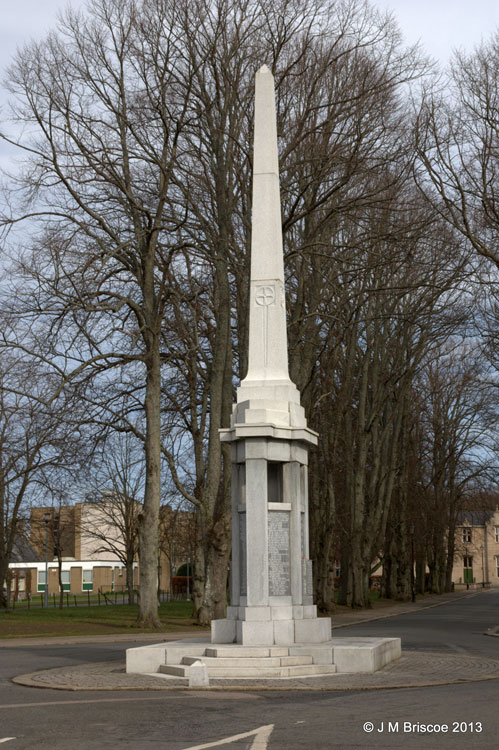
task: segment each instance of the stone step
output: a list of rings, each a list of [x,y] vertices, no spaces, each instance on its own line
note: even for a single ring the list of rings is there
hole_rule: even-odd
[[[199,657],[184,656],[181,664],[190,665],[199,660],[208,667],[251,667],[260,668],[290,666],[296,666],[309,665],[313,664],[313,656],[303,656],[264,657],[238,657],[236,666],[234,658],[218,657],[211,657],[207,656]]]
[[[232,667],[208,666],[208,676],[211,678],[220,678],[235,679],[249,677],[256,678],[273,678],[307,676],[313,676],[331,674],[335,673],[336,669],[335,665],[305,665],[301,666],[262,667],[243,667],[236,666]],[[161,665],[159,671],[164,674],[188,678],[189,674],[189,665]]]
[[[289,647],[280,647],[274,646],[270,647],[248,646],[243,646],[236,645],[232,646],[214,646],[206,648],[205,655],[209,657],[235,658],[246,657],[250,658],[281,657],[289,655]]]
[[[332,674],[336,672],[336,665],[306,665],[302,666],[286,666],[271,668],[241,667],[208,667],[208,673],[209,677],[223,677],[236,679],[240,677],[269,678],[308,676],[328,674]]]
[[[223,667],[234,668],[235,666],[242,667],[250,667],[263,668],[270,667],[272,668],[281,666],[280,657],[242,657],[237,659],[237,666],[235,658],[215,657],[204,656],[200,657],[194,657],[184,656],[181,664],[190,665],[199,660],[208,667]]]
[[[185,665],[159,665],[159,672],[164,674],[182,677],[188,677],[189,671],[188,673],[189,667]]]
[[[290,666],[313,665],[313,657],[310,655],[296,656],[292,656],[280,657],[281,666]]]

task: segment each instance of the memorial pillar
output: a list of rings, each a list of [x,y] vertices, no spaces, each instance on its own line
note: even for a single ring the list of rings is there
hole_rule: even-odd
[[[226,619],[212,621],[212,643],[235,642],[246,645],[285,645],[304,642],[324,642],[330,639],[331,625],[329,618],[317,618],[311,594],[311,563],[308,559],[308,517],[307,470],[309,446],[317,445],[317,433],[308,428],[299,393],[288,372],[284,271],[279,190],[278,150],[273,75],[265,65],[255,75],[255,119],[250,287],[248,372],[238,388],[230,428],[221,430],[221,441],[232,442],[233,480],[232,511],[232,596]]]

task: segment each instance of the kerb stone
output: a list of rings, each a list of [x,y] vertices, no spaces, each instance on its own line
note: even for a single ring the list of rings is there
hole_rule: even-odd
[[[189,687],[209,686],[208,670],[205,664],[200,661],[195,661],[189,668]]]

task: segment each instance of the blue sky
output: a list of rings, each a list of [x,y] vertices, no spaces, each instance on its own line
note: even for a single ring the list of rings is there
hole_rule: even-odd
[[[488,38],[493,31],[499,27],[499,0],[371,0],[371,4],[379,8],[393,13],[408,43],[419,41],[430,55],[445,65],[454,48],[463,48],[469,51],[484,38]],[[39,38],[54,25],[59,10],[70,4],[75,7],[84,5],[84,0],[0,0],[0,82],[5,78],[5,70],[17,48],[33,38]],[[5,145],[0,144],[0,167],[7,162]],[[5,105],[5,93],[0,86],[0,109]]]

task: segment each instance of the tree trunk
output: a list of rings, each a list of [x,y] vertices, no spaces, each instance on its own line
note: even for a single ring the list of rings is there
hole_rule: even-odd
[[[58,543],[57,549],[58,571],[59,593],[59,609],[63,610],[64,600],[64,594],[62,578],[62,560],[61,551]]]
[[[8,565],[8,558],[3,556],[0,559],[0,608],[5,609],[9,609],[10,599],[10,593],[8,577],[9,568]]]
[[[416,593],[423,594],[426,592],[426,560],[417,560],[416,565]]]
[[[393,533],[390,529],[385,541],[383,559],[381,586],[381,596],[389,599],[394,598],[395,586],[395,574],[393,540]]]
[[[146,478],[143,511],[139,520],[139,537],[140,583],[138,624],[144,628],[160,628],[158,612],[157,583],[157,559],[159,544],[160,473],[161,438],[160,425],[160,368],[159,341],[157,335],[153,334],[147,362],[147,373],[145,403],[146,423],[145,457],[146,465]]]
[[[128,595],[128,604],[133,606],[135,598],[134,595],[134,590],[133,561],[127,561],[126,566],[126,584]]]
[[[225,518],[209,525],[203,532],[203,525],[200,523],[200,532],[206,540],[206,545],[199,544],[196,550],[196,560],[194,578],[193,596],[196,616],[200,625],[209,625],[212,619],[223,619],[226,613],[227,599],[227,577],[230,552],[230,545],[226,527]],[[210,519],[204,519],[204,523],[210,524]]]
[[[207,470],[198,515],[198,533],[204,541],[203,550],[198,550],[199,562],[196,571],[196,583],[193,596],[196,616],[200,625],[208,625],[212,620],[225,618],[227,601],[227,577],[230,552],[230,446],[220,444],[219,428],[229,426],[232,401],[232,357],[230,331],[230,289],[225,255],[221,255],[215,262],[215,291],[218,308],[217,330],[213,346],[213,357],[210,374],[210,420],[207,455]],[[225,248],[225,241],[221,238],[221,247]]]

